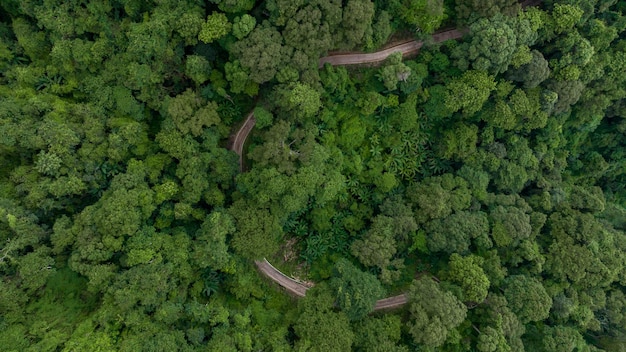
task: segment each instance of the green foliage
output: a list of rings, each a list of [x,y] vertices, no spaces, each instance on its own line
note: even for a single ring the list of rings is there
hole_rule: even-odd
[[[316,288],[315,291],[309,291],[306,298],[301,303],[299,308],[301,312],[298,319],[294,325],[294,330],[300,339],[296,344],[296,348],[314,351],[342,351],[349,350],[353,342],[354,334],[351,329],[347,315],[342,312],[337,313],[332,311],[332,304],[333,300],[331,295],[327,288]]]
[[[401,331],[402,323],[400,317],[396,315],[386,315],[380,318],[372,317],[366,318],[356,323],[355,332],[355,337],[354,346],[358,349],[365,351],[379,352],[390,351],[399,352],[408,350],[407,346],[398,345],[401,335]]]
[[[473,23],[475,20],[485,18],[490,18],[499,14],[503,14],[509,16],[514,16],[519,10],[519,5],[517,1],[513,0],[455,0],[456,8],[455,6],[457,21],[461,24]]]
[[[232,28],[233,34],[237,39],[241,40],[246,36],[253,30],[256,25],[256,19],[248,14],[245,14],[240,17],[236,17],[233,22],[233,26]]]
[[[540,321],[548,317],[549,312],[552,305],[552,299],[548,295],[543,285],[536,278],[531,278],[525,275],[516,275],[508,277],[505,281],[505,287],[504,294],[508,302],[511,309],[523,323],[534,321]]]
[[[257,94],[259,87],[257,83],[251,81],[249,75],[249,71],[242,67],[239,60],[235,60],[234,62],[227,62],[224,67],[226,75],[226,79],[230,82],[230,91],[233,93],[245,93],[248,95],[253,96]]]
[[[582,336],[573,328],[565,326],[561,326],[551,327],[548,326],[540,328],[536,328],[530,331],[532,333],[529,335],[537,338],[527,339],[524,344],[531,348],[535,348],[540,350],[560,352],[561,351],[574,351],[578,350],[587,351],[591,350]]]
[[[451,130],[446,131],[443,137],[444,141],[440,147],[442,156],[446,159],[461,159],[466,158],[476,152],[476,145],[478,141],[478,127],[472,124],[469,125],[461,122],[456,124]]]
[[[438,219],[429,222],[424,226],[427,234],[427,244],[429,251],[434,252],[443,251],[449,253],[459,253],[464,254],[468,252],[472,239],[478,243],[482,243],[483,247],[491,248],[491,243],[490,239],[484,240],[489,230],[489,225],[486,214],[479,212],[462,211],[451,215],[442,220]]]
[[[208,16],[206,22],[202,24],[198,37],[199,40],[205,43],[210,43],[226,35],[231,31],[232,25],[224,13],[216,12],[215,11],[210,15]]]
[[[262,107],[259,106],[254,109],[254,116],[256,121],[256,125],[255,126],[260,129],[271,126],[273,122],[274,117],[271,112],[268,111]]]
[[[532,58],[530,62],[515,69],[509,69],[509,78],[514,81],[523,82],[525,88],[533,88],[537,86],[548,78],[550,74],[548,63],[540,52],[534,50],[531,52]]]
[[[195,237],[192,257],[199,268],[210,268],[227,272],[233,272],[232,254],[228,252],[227,240],[227,236],[232,234],[236,230],[233,218],[226,213],[215,211],[210,214],[202,224]]]
[[[277,251],[279,247],[279,241],[282,236],[282,232],[278,222],[276,216],[263,209],[258,209],[253,213],[248,213],[247,208],[242,202],[239,207],[232,207],[231,212],[237,223],[237,231],[232,239],[231,244],[235,251],[246,258],[253,259],[261,259],[265,257],[269,257]]]
[[[474,23],[470,28],[472,35],[472,39],[469,46],[468,58],[472,64],[473,70],[480,70],[495,74],[501,73],[505,71],[512,60],[518,46],[517,37],[515,29],[511,27],[503,17],[495,17],[489,20],[485,19],[481,19]]]
[[[250,79],[255,82],[260,84],[271,80],[284,63],[282,44],[283,39],[281,33],[271,26],[258,26],[246,37],[233,45],[230,53],[240,60],[241,66],[250,71]]]
[[[461,287],[462,293],[461,301],[479,303],[483,301],[487,296],[490,283],[482,268],[484,260],[480,257],[472,255],[465,257],[461,256],[454,252],[450,257],[447,270],[445,274],[446,279]]]
[[[204,23],[203,17],[200,11],[187,11],[181,15],[176,24],[176,30],[180,36],[184,39],[187,45],[195,45],[198,41],[198,35],[203,27]]]
[[[465,319],[467,314],[467,309],[452,293],[442,290],[438,284],[434,282],[431,278],[423,277],[413,283],[409,291],[411,320],[408,325],[410,333],[416,343],[432,348],[438,347],[444,344],[446,340]]]
[[[220,119],[217,110],[217,104],[214,102],[206,102],[196,93],[191,90],[186,90],[185,92],[168,101],[167,108],[167,112],[174,122],[177,128],[184,134],[190,133],[194,136],[199,136],[202,132],[204,127],[210,127],[220,123]]]
[[[79,351],[111,352],[116,350],[113,337],[102,331],[97,331],[95,322],[88,320],[86,320],[79,325],[65,345],[64,351]]]
[[[553,22],[551,23],[553,27],[555,34],[563,33],[571,29],[581,18],[584,12],[578,7],[573,5],[565,4],[555,4],[551,14]]]
[[[23,18],[17,18],[12,23],[12,28],[18,44],[19,44],[25,54],[33,61],[44,60],[48,54],[50,49],[47,41],[45,32],[36,32],[34,28]]]
[[[519,245],[520,241],[530,237],[532,229],[529,215],[525,213],[522,209],[515,207],[506,208],[502,206],[498,206],[490,212],[491,231],[491,235],[496,246],[501,247],[512,245],[515,246]]]
[[[479,336],[478,335],[477,349],[482,352],[507,351],[512,351],[501,331],[499,331],[491,327],[486,327],[481,330]]]
[[[513,0],[413,1],[330,0],[92,1],[5,1],[0,3],[0,350],[14,351],[288,351],[293,350],[348,351],[580,351],[623,351],[625,338],[626,188],[625,150],[626,6],[616,0],[521,2]],[[426,39],[413,60],[403,60],[399,52],[380,65],[319,68],[319,58],[340,50],[377,50],[392,37],[402,42],[403,33]],[[316,282],[304,299],[290,297],[258,272],[253,261],[267,257],[280,267],[297,268],[298,280]],[[410,303],[394,312],[369,313],[384,289],[396,295],[407,291]],[[433,44],[428,37],[446,21],[470,30],[462,39]],[[226,148],[243,137],[237,128],[253,108],[255,123],[240,156]],[[406,291],[410,279],[419,279]]]
[[[411,75],[411,69],[406,65],[401,62],[402,54],[399,52],[395,52],[388,57],[389,64],[383,67],[380,71],[378,76],[381,81],[389,91],[396,90],[399,82],[406,82]]]
[[[390,2],[389,7],[397,17],[401,18],[404,22],[410,26],[414,31],[426,34],[431,34],[440,27],[441,23],[448,17],[446,13],[443,1],[437,0],[425,0],[413,1],[399,0]]]
[[[364,266],[377,266],[380,270],[380,280],[386,283],[391,283],[399,274],[399,270],[404,267],[402,259],[393,259],[397,249],[396,238],[400,239],[405,238],[409,232],[415,231],[417,225],[409,213],[404,216],[393,216],[378,215],[373,219],[371,227],[362,238],[356,240],[352,243],[351,252]]]
[[[318,112],[321,107],[320,93],[315,90],[307,84],[299,83],[294,83],[284,86],[277,86],[276,90],[277,100],[278,98],[277,105],[285,110],[293,119],[302,121],[311,118]]]
[[[450,174],[423,179],[423,182],[414,184],[407,193],[409,199],[416,207],[415,217],[418,223],[424,223],[433,219],[438,219],[447,218],[453,211],[457,212],[466,209],[470,206],[471,198],[468,187],[467,182],[463,179]]]
[[[391,23],[392,17],[388,12],[383,10],[377,13],[374,19],[375,21],[372,25],[372,29],[371,33],[365,33],[371,35],[366,38],[366,48],[371,49],[379,47],[383,45],[391,35],[393,32],[393,28]]]
[[[343,10],[340,34],[342,32],[341,39],[335,40],[340,42],[339,47],[351,48],[363,44],[366,34],[372,30],[372,22],[374,18],[375,10],[375,4],[369,0],[348,0]]]
[[[209,79],[210,75],[211,67],[208,61],[204,57],[196,55],[187,56],[187,61],[185,67],[185,71],[186,75],[192,79],[196,84],[201,84],[205,82]]]
[[[237,13],[245,11],[248,11],[252,9],[255,3],[253,0],[210,0],[210,2],[217,4],[220,10],[231,13]]]
[[[493,77],[482,71],[471,70],[466,72],[460,77],[447,84],[447,91],[445,97],[445,102],[446,108],[453,112],[461,110],[465,116],[470,116],[479,111],[490,95],[491,91],[497,87]]]
[[[380,283],[373,274],[366,273],[361,271],[351,263],[344,259],[335,263],[334,272],[334,277],[329,284],[334,290],[337,297],[339,307],[344,311],[350,320],[359,320],[372,311],[377,300],[383,297],[384,291]]]

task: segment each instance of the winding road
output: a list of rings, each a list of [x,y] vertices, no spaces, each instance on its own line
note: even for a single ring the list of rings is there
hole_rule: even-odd
[[[262,273],[281,286],[287,291],[292,294],[299,297],[305,297],[307,290],[311,287],[294,279],[289,277],[277,269],[265,259],[261,260],[255,261],[256,266]],[[374,311],[396,308],[405,304],[408,302],[408,297],[405,293],[400,295],[388,297],[377,301],[374,308]]]
[[[425,42],[413,40],[395,45],[373,53],[364,53],[360,52],[331,54],[318,60],[320,69],[327,63],[334,66],[341,65],[374,64],[381,63],[390,55],[395,52],[402,52],[403,58],[418,53]],[[303,298],[310,287],[284,274],[265,259],[255,263],[259,271],[294,295]],[[239,155],[240,170],[243,171],[243,146],[256,121],[252,110],[238,131],[232,136],[229,148]],[[379,300],[375,303],[374,311],[396,308],[402,306],[408,302],[408,297],[405,293],[400,295],[390,297]],[[467,34],[468,30],[451,29],[438,32],[432,35],[432,42],[439,43],[448,40],[458,39]],[[528,0],[521,2],[521,7],[534,6],[540,4],[542,0]]]
[[[320,58],[319,65],[320,69],[327,63],[334,66],[341,65],[372,64],[382,63],[388,56],[395,52],[401,52],[404,58],[410,55],[416,54],[425,43],[422,41],[408,41],[382,50],[374,53],[352,53],[332,54],[328,56]],[[310,287],[284,274],[265,259],[264,260],[254,261],[259,271],[290,293],[298,297],[304,297],[307,291]],[[247,116],[243,124],[231,138],[230,149],[236,152],[239,156],[240,169],[242,172],[244,168],[243,161],[243,148],[246,140],[249,134],[255,125],[255,120],[253,110]],[[402,306],[408,302],[408,298],[406,294],[403,294],[378,300],[375,305],[374,311],[392,309]],[[461,38],[468,31],[464,30],[453,29],[435,33],[432,37],[435,43]]]
[[[335,54],[320,58],[319,63],[320,69],[327,63],[334,66],[366,64],[375,64],[380,63],[393,53],[397,52],[401,52],[404,57],[411,55],[416,54],[425,43],[422,41],[417,41],[413,40],[395,45],[377,52],[371,53],[365,53],[359,52]],[[242,126],[231,137],[231,141],[228,148],[234,151],[239,155],[240,170],[243,171],[243,148],[249,134],[255,125],[256,121],[254,117],[254,113],[252,110],[248,115]],[[432,37],[434,44],[448,40],[458,39],[469,32],[465,30],[452,29],[434,33]]]

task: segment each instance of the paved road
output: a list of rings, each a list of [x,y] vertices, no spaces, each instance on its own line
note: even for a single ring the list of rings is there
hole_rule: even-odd
[[[341,65],[349,65],[375,63],[379,63],[385,60],[390,55],[396,52],[401,52],[403,56],[408,56],[417,53],[423,45],[424,41],[417,41],[413,40],[407,42],[401,43],[374,53],[358,53],[332,54],[328,56],[320,58],[319,63],[320,68],[324,66],[324,64],[328,63],[334,66]],[[468,32],[464,30],[453,29],[451,30],[447,30],[433,34],[432,38],[435,43],[443,42],[443,41],[462,38],[461,37]]]
[[[239,156],[240,171],[243,171],[243,147],[248,136],[254,126],[256,121],[254,116],[254,112],[252,110],[248,115],[244,123],[237,132],[232,138],[230,149],[236,152]]]
[[[254,261],[259,271],[276,283],[283,287],[287,291],[292,294],[299,297],[304,297],[307,291],[310,287],[287,276],[273,266],[265,258],[264,260]],[[394,296],[383,299],[377,301],[373,311],[388,309],[392,309],[403,305],[407,303],[408,299],[406,294],[403,294]]]
[[[407,294],[402,294],[400,295],[394,296],[383,299],[377,301],[375,307],[374,306],[374,311],[396,308],[397,307],[402,306],[408,302],[408,298]]]
[[[401,52],[403,56],[407,56],[417,53],[423,45],[423,41],[410,41],[401,43],[374,53],[350,53],[334,54],[321,58],[318,65],[322,67],[326,62],[334,66],[339,65],[347,65],[373,63],[374,64],[382,62],[390,55],[395,52]],[[232,144],[230,149],[236,152],[239,156],[240,170],[243,171],[243,147],[248,136],[254,126],[256,121],[253,112],[250,112],[247,117],[244,123],[232,138]],[[468,31],[453,29],[435,33],[432,37],[436,43],[448,40],[461,38]]]
[[[320,58],[320,68],[326,63],[333,65],[346,65],[372,63],[374,64],[382,62],[390,55],[395,52],[401,52],[403,57],[417,53],[424,43],[421,41],[408,41],[382,50],[374,53],[332,54],[326,57]],[[255,262],[259,270],[268,277],[292,294],[300,297],[304,297],[309,287],[290,278],[271,265],[266,259]],[[255,122],[253,112],[250,112],[241,128],[237,132],[234,136],[231,149],[235,151],[240,157],[240,168],[243,172],[243,147],[248,135],[254,126]],[[390,297],[377,301],[374,310],[392,309],[403,305],[407,303],[407,298],[406,294]],[[454,29],[435,33],[432,37],[436,43],[448,40],[461,38],[467,31]]]
[[[403,56],[415,53],[422,47],[423,42],[410,41],[373,53],[362,53],[340,54],[332,54],[332,55],[320,58],[319,63],[319,67],[322,68],[324,64],[328,63],[334,66],[341,65],[368,64],[366,63],[378,63],[385,60],[390,55],[395,52],[401,52]]]
[[[260,271],[272,280],[277,283],[284,288],[289,292],[295,295],[300,297],[304,297],[309,287],[302,284],[287,276],[281,272],[273,266],[265,259],[261,261],[254,261]]]

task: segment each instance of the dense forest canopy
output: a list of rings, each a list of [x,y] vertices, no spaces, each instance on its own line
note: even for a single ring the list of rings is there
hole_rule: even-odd
[[[388,0],[1,0],[0,5],[0,347],[4,351],[528,351],[626,351],[626,2],[615,0]],[[371,52],[409,40],[423,41],[420,52],[407,58],[396,52],[378,64],[319,67],[319,58],[339,52]],[[291,297],[257,271],[253,261],[264,258],[300,280],[315,284],[303,298]],[[229,149],[234,135],[252,110],[256,123],[244,148],[242,172],[238,155]],[[396,310],[372,312],[377,300],[406,292],[408,303]],[[460,40],[435,41],[433,34],[458,27]]]

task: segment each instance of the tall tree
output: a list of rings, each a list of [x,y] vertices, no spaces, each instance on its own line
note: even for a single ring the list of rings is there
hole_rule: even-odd
[[[351,263],[344,258],[335,263],[334,270],[334,277],[331,281],[330,285],[334,290],[337,297],[339,306],[346,314],[350,320],[357,320],[362,318],[373,310],[376,301],[384,296],[384,291],[380,283],[375,276],[369,273],[362,272]]]
[[[439,28],[441,24],[448,16],[445,10],[444,2],[440,0],[420,0],[416,1],[398,0],[396,1],[391,1],[388,7],[394,15],[400,18],[416,32],[426,34],[432,34],[435,30]]]
[[[516,314],[522,323],[534,321],[540,321],[548,317],[549,312],[552,305],[552,300],[541,283],[537,279],[529,277],[525,275],[514,275],[509,277],[505,281],[505,285],[504,294],[512,311]]]
[[[314,351],[344,351],[349,350],[353,342],[354,334],[351,329],[347,315],[341,311],[337,313],[332,311],[332,305],[333,299],[331,294],[327,288],[317,288],[309,290],[306,298],[301,301],[299,309],[300,314],[294,326],[294,331],[301,338],[296,344],[296,348],[304,349]]]
[[[463,257],[454,252],[450,257],[447,270],[444,277],[461,288],[463,297],[459,297],[465,302],[471,302],[479,304],[484,301],[487,295],[490,283],[481,266],[484,262],[483,258],[473,255]]]
[[[210,15],[208,16],[206,22],[202,24],[198,37],[199,40],[205,43],[210,43],[224,36],[230,32],[232,25],[224,13],[216,12],[215,11]]]
[[[283,39],[281,33],[268,24],[262,24],[261,26],[257,26],[249,35],[242,40],[234,44],[230,52],[234,57],[238,58],[242,66],[249,70],[249,76],[252,81],[260,84],[269,81],[274,78],[278,70],[285,63],[285,53],[282,45]]]
[[[410,311],[411,320],[408,325],[409,331],[415,342],[430,348],[436,348],[444,344],[449,335],[465,320],[467,313],[467,309],[452,293],[442,290],[438,284],[428,277],[424,277],[414,282],[409,291],[410,303],[409,311]]]
[[[491,91],[497,87],[493,77],[482,71],[471,70],[465,72],[462,76],[453,80],[446,85],[447,90],[445,104],[448,109],[453,112],[461,110],[465,116],[470,116],[479,111],[490,96]]]

